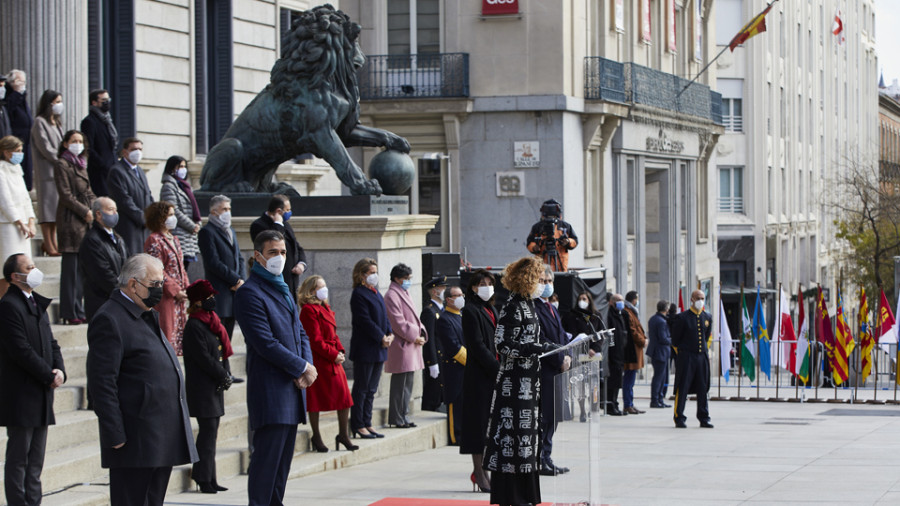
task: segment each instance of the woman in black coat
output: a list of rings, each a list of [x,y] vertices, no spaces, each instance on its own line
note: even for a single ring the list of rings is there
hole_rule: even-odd
[[[224,392],[233,384],[228,358],[233,352],[225,328],[214,311],[216,291],[208,281],[201,279],[189,286],[186,290],[190,304],[188,309],[189,317],[185,327],[182,342],[187,403],[190,416],[197,418],[199,428],[196,441],[199,459],[192,467],[192,477],[203,493],[214,493],[228,489],[217,484],[215,463],[216,443],[220,417],[224,415]]]
[[[466,414],[462,421],[462,429],[460,437],[460,454],[471,454],[473,462],[473,472],[470,478],[473,484],[473,490],[476,486],[484,492],[490,492],[490,480],[482,467],[482,460],[485,443],[485,436],[490,413],[491,391],[499,369],[494,338],[497,322],[497,313],[493,307],[494,281],[493,274],[483,269],[474,272],[465,291],[466,303],[462,311],[462,325],[464,342],[467,352],[467,356],[463,379],[463,405],[462,412]]]
[[[596,311],[592,296],[588,291],[579,294],[575,306],[563,317],[563,326],[565,331],[575,336],[582,334],[590,335],[606,329],[603,319]],[[586,383],[582,381],[579,395],[580,417],[580,422],[586,422],[587,416],[585,409],[585,399],[590,395],[593,400],[592,392],[585,392]],[[590,343],[588,352],[591,357],[603,350],[599,341]],[[592,402],[592,412],[594,406]]]

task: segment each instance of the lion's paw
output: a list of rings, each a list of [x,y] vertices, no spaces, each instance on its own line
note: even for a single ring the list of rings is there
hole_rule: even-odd
[[[351,193],[355,195],[374,195],[378,196],[382,195],[383,191],[381,187],[379,182],[375,179],[369,179],[351,188]]]
[[[388,141],[385,145],[386,148],[408,154],[411,150],[409,142],[404,138],[391,133],[389,133]]]

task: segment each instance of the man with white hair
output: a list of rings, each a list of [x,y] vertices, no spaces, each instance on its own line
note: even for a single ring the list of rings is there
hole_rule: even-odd
[[[245,269],[236,234],[231,225],[231,199],[224,195],[216,195],[210,199],[208,223],[198,232],[198,244],[203,261],[206,278],[217,292],[215,310],[230,337],[232,336],[235,320],[233,308],[234,292],[244,283]]]
[[[186,403],[183,376],[177,357],[159,326],[159,314],[151,309],[161,300],[164,281],[163,265],[158,259],[146,254],[137,254],[124,263],[118,278],[118,288],[96,313],[88,328],[87,385],[92,407],[98,418],[101,452],[101,466],[110,470],[110,503],[120,505],[162,505],[173,466],[198,461]]]

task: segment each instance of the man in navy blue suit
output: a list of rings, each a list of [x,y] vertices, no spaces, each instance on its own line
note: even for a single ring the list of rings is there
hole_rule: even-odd
[[[248,496],[250,506],[281,505],[294,452],[298,423],[305,423],[305,389],[315,381],[317,374],[307,336],[299,321],[299,312],[292,294],[282,275],[286,259],[286,248],[284,238],[279,232],[267,230],[257,235],[254,245],[254,263],[247,282],[235,292],[235,316],[242,330],[247,348],[247,398],[250,429],[253,433],[253,450],[248,472]]]
[[[669,306],[668,300],[660,300],[657,305],[657,313],[651,317],[648,324],[649,343],[647,354],[650,358],[654,370],[651,382],[651,408],[667,408],[672,406],[664,402],[667,391],[668,371],[671,349],[671,336],[666,316]]]
[[[198,232],[198,243],[203,261],[206,278],[217,292],[215,310],[230,337],[232,336],[235,321],[233,307],[234,293],[244,283],[245,269],[236,234],[231,225],[231,199],[224,195],[216,195],[209,200],[209,222]]]
[[[556,392],[554,379],[557,374],[567,371],[571,364],[571,357],[564,353],[557,353],[541,359],[541,409],[540,409],[542,441],[540,458],[541,462],[540,475],[552,476],[568,472],[569,468],[556,466],[551,458],[552,440],[556,427],[558,417],[562,415],[562,392]],[[558,345],[565,345],[570,338],[564,329],[558,312],[548,301],[554,290],[554,275],[551,267],[547,266],[539,281],[542,292],[535,301],[535,309],[541,325],[541,342],[548,342]]]

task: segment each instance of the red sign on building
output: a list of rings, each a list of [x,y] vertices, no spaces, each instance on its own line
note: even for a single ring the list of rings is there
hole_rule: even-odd
[[[516,14],[518,14],[519,8],[518,0],[482,0],[483,5],[482,10],[482,15]]]

